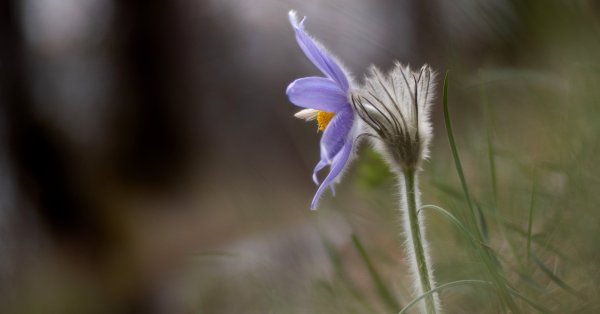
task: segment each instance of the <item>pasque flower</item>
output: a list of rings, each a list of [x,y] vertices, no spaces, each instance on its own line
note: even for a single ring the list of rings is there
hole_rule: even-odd
[[[320,144],[320,159],[313,172],[313,179],[318,186],[319,182],[317,176],[318,172],[327,166],[330,166],[330,171],[319,187],[311,203],[311,209],[315,209],[318,201],[324,190],[329,187],[333,190],[333,185],[337,180],[351,157],[355,138],[356,121],[354,112],[350,102],[351,78],[336,59],[320,44],[305,32],[304,25],[305,18],[298,22],[295,11],[290,11],[289,16],[290,22],[295,32],[297,42],[304,53],[313,64],[323,73],[326,77],[306,77],[295,80],[287,88],[286,93],[291,103],[305,109],[298,112],[295,116],[307,120],[317,120],[319,130],[323,132]]]
[[[352,147],[359,134],[372,138],[376,149],[383,154],[398,179],[400,187],[400,210],[403,216],[407,252],[413,273],[415,294],[422,295],[435,288],[422,214],[419,210],[420,204],[420,193],[418,187],[418,173],[423,160],[427,158],[429,145],[432,137],[432,128],[429,117],[435,79],[435,74],[428,65],[417,71],[412,71],[409,67],[396,63],[394,69],[386,76],[373,66],[361,89],[352,89],[351,79],[336,60],[318,43],[304,31],[304,18],[300,23],[292,10],[289,15],[298,44],[310,61],[326,76],[298,78],[287,87],[288,99],[294,104],[305,109],[298,112],[295,116],[307,120],[317,120],[319,130],[324,132],[321,139],[321,158],[313,171],[313,180],[318,184],[317,173],[330,164],[331,169],[324,181],[320,185],[310,206],[313,210],[324,189],[333,185],[345,167],[352,154]],[[440,310],[438,294],[434,293],[426,296],[422,305],[422,313],[435,314]]]
[[[365,86],[352,96],[352,104],[357,114],[368,126],[369,134],[376,148],[384,157],[397,177],[400,188],[400,208],[403,218],[406,241],[406,249],[414,279],[415,295],[421,295],[435,288],[435,282],[425,232],[424,218],[420,212],[420,194],[418,182],[418,174],[421,164],[428,154],[428,149],[432,136],[432,128],[429,118],[435,78],[435,74],[428,65],[417,71],[412,71],[409,67],[396,63],[394,69],[385,76],[374,66],[365,81]],[[431,294],[424,298],[422,312],[432,314],[440,311],[438,294]]]

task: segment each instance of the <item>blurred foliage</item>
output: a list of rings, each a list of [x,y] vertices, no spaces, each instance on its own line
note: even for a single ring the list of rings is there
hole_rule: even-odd
[[[24,19],[12,15],[0,32],[2,59],[2,99],[3,150],[0,160],[4,196],[0,205],[0,302],[7,313],[376,313],[393,313],[413,300],[397,210],[397,185],[381,158],[364,144],[334,197],[326,195],[318,212],[307,210],[314,189],[309,174],[319,155],[315,128],[294,119],[283,90],[292,79],[310,73],[285,18],[289,8],[311,17],[310,30],[359,74],[371,63],[385,68],[396,59],[416,65],[428,62],[442,74],[449,70],[452,78],[448,98],[456,143],[471,201],[466,199],[444,128],[441,96],[434,105],[435,141],[420,178],[423,202],[443,209],[424,210],[438,285],[464,280],[503,281],[521,313],[600,313],[600,192],[600,3],[591,0],[397,1],[177,1],[140,11],[146,3],[88,0],[86,11],[69,10],[74,2],[57,0],[39,10],[40,0],[28,0],[24,7],[12,0],[12,12],[26,12]],[[439,293],[446,313],[488,313],[509,312],[497,289],[468,284],[452,285]],[[84,34],[56,36],[42,18],[49,7],[81,23],[98,11],[105,15]]]
[[[360,157],[357,163],[356,170],[356,183],[358,188],[367,192],[372,192],[390,184],[393,184],[394,178],[389,169],[379,154],[370,149],[365,149],[360,153]]]

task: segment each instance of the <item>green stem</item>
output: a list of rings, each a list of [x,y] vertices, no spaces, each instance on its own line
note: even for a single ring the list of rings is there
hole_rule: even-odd
[[[433,289],[432,280],[428,267],[428,262],[423,243],[423,237],[419,221],[417,202],[418,194],[416,186],[416,174],[415,170],[405,170],[404,175],[405,182],[404,186],[406,190],[406,201],[409,224],[412,243],[412,248],[414,252],[414,255],[421,288],[422,291],[418,291],[419,295],[427,292]],[[425,303],[426,313],[431,314],[436,314],[436,306],[433,294],[430,294],[425,297]]]

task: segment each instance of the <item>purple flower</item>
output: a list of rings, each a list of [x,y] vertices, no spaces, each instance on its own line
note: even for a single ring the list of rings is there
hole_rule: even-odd
[[[330,170],[327,176],[320,185],[311,203],[311,209],[315,209],[317,203],[323,191],[329,186],[334,193],[333,185],[339,178],[350,158],[355,137],[355,119],[353,109],[349,102],[350,90],[350,78],[335,59],[317,42],[310,37],[304,30],[304,24],[305,18],[299,22],[294,11],[290,11],[289,15],[290,21],[294,29],[299,46],[308,58],[326,77],[305,77],[296,80],[289,85],[286,92],[291,103],[304,109],[299,112],[294,116],[307,120],[317,120],[319,130],[323,132],[320,145],[321,157],[313,172],[313,181],[319,186],[317,173],[329,164]]]

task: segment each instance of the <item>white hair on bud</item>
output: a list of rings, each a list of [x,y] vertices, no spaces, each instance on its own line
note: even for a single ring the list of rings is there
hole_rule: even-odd
[[[368,137],[373,139],[374,148],[382,154],[398,178],[400,197],[399,203],[404,225],[405,247],[412,274],[415,297],[435,287],[435,283],[428,243],[426,240],[424,218],[420,210],[420,193],[418,183],[418,172],[422,163],[429,156],[429,146],[433,135],[430,114],[435,85],[435,73],[427,64],[415,71],[397,62],[392,70],[387,75],[372,66],[361,90],[351,96],[351,102],[357,114],[363,121]],[[431,297],[425,299],[420,304],[422,313],[441,311],[438,293],[434,293]],[[424,264],[426,269],[420,269]],[[429,287],[424,286],[424,281]]]
[[[429,157],[429,147],[432,137],[432,126],[430,120],[431,103],[433,98],[436,74],[427,64],[417,71],[412,71],[409,66],[396,63],[394,68],[385,76],[377,67],[371,67],[370,74],[365,80],[364,86],[359,93],[353,95],[352,101],[356,111],[370,128],[370,133],[379,139],[375,143],[375,147],[383,153],[394,165],[394,169],[398,165],[401,169],[410,168],[418,168],[423,160]]]

